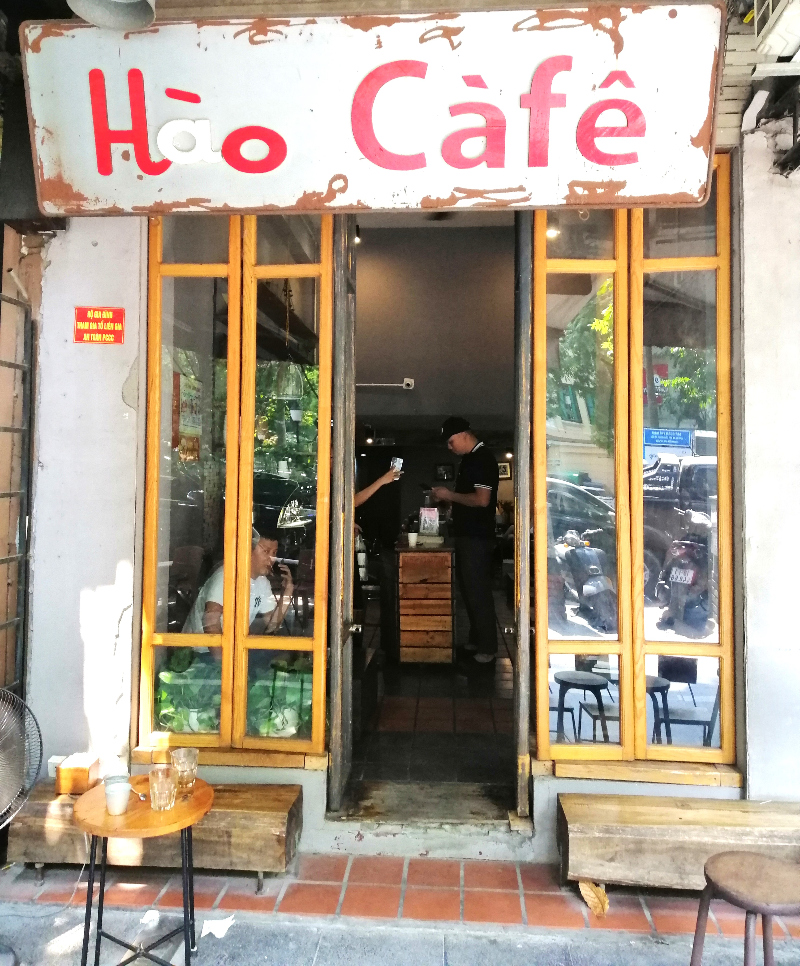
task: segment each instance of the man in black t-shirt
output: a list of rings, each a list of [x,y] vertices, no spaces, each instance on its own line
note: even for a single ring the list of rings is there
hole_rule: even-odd
[[[492,670],[497,650],[496,618],[492,584],[492,560],[495,543],[495,516],[499,475],[498,465],[494,456],[471,431],[468,421],[460,417],[449,417],[442,426],[442,436],[451,452],[462,457],[454,490],[434,486],[433,495],[438,501],[451,503],[456,556],[456,573],[470,622],[467,667],[475,670]]]

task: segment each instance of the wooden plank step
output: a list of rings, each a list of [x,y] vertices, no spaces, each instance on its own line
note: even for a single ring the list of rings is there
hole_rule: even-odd
[[[404,663],[452,663],[452,653],[450,648],[434,648],[414,647],[412,648],[400,647],[400,660]]]
[[[421,599],[437,599],[450,600],[451,596],[451,582],[438,584],[404,584],[400,586],[400,593],[399,595],[401,600]]]
[[[214,803],[210,812],[193,829],[194,864],[196,868],[283,873],[295,856],[302,828],[302,785],[214,785]],[[8,842],[8,862],[18,862],[82,864],[87,858],[85,838],[73,823],[72,812],[77,796],[56,795],[54,783],[48,782],[36,786],[29,800],[11,824]],[[180,835],[147,839],[109,838],[108,861],[111,865],[181,868]]]
[[[561,858],[561,880],[583,880],[632,886],[696,890],[704,887],[703,867],[710,855],[729,850],[751,850],[796,862],[800,860],[800,803],[768,802],[673,797],[581,794],[565,793],[558,796],[557,836]]]

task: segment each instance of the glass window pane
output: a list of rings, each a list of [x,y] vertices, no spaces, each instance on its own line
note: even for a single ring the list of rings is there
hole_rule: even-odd
[[[644,258],[653,258],[696,256],[714,256],[716,252],[716,176],[713,181],[709,201],[703,207],[671,208],[652,208],[644,210]]]
[[[647,690],[647,727],[648,743],[678,745],[683,746],[720,748],[720,697],[719,662],[717,658],[705,657],[645,655],[645,667]]]
[[[311,653],[271,651],[251,649],[248,654],[247,734],[258,737],[311,739],[312,716],[313,657]]]
[[[716,280],[714,271],[647,274],[644,281],[643,399],[645,639],[718,642],[719,571],[717,522]]]
[[[321,216],[317,215],[297,215],[291,216],[271,215],[257,217],[257,263],[261,265],[300,264],[315,264],[319,262],[320,252]]]
[[[547,275],[547,447],[549,632],[551,639],[617,638],[617,568],[615,492],[613,277],[599,275]]]
[[[313,632],[316,530],[318,407],[319,369],[317,363],[317,279],[284,279],[259,282],[255,405],[250,622],[252,633],[311,637]]]
[[[607,209],[569,209],[547,212],[547,258],[588,259],[614,259],[614,212]]]
[[[219,731],[221,695],[221,648],[156,647],[155,651],[154,710],[154,730],[178,733],[214,733]]]
[[[221,633],[223,528],[225,498],[227,367],[227,283],[224,279],[165,278],[162,283],[162,397],[161,401],[156,632]]]
[[[620,744],[619,658],[615,655],[575,655],[553,654],[549,658],[550,716],[550,732],[551,742],[562,744],[583,742]]]
[[[229,216],[205,215],[171,215],[163,218],[162,261],[166,263],[196,264],[227,263],[229,246]]]

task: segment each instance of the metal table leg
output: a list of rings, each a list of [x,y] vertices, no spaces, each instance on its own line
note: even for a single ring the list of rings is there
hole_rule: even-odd
[[[665,730],[667,744],[672,744],[671,726],[668,705],[668,698],[666,690],[661,690],[661,698],[663,710],[663,714],[662,714]]]
[[[195,933],[195,909],[194,898],[193,875],[193,851],[192,828],[190,825],[187,830],[189,882],[190,925],[191,947],[193,953],[197,949]]]
[[[596,698],[604,742],[608,743],[610,741],[604,707],[602,699],[602,690],[604,689],[598,687],[594,691]]]
[[[562,683],[559,683],[559,694],[557,716],[556,741],[561,742],[565,741],[564,724],[564,717],[565,695],[570,686],[566,686]]]
[[[98,903],[98,913],[96,933],[95,966],[99,966],[103,918],[105,881],[106,871],[108,839],[103,837],[101,852],[101,864]]]
[[[91,925],[93,894],[95,868],[97,845],[97,837],[92,835],[90,851],[89,873],[86,905],[84,935],[81,962],[81,966],[87,966],[89,941]]]
[[[191,946],[192,947],[190,921],[189,876],[188,839],[186,829],[182,829],[181,834],[182,879],[183,891],[183,912],[184,918],[183,927],[185,951],[185,966],[190,966]]]

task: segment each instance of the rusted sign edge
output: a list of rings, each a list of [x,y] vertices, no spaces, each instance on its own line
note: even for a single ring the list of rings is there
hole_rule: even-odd
[[[474,203],[467,208],[457,208],[459,191],[465,196],[472,192],[455,186],[447,204],[435,204],[446,199],[425,199],[430,203],[404,208],[372,208],[359,201],[347,206],[330,206],[331,192],[307,191],[290,206],[265,205],[235,209],[228,204],[212,205],[210,199],[191,198],[178,202],[157,204],[130,211],[115,205],[89,210],[84,207],[91,199],[67,185],[75,200],[75,207],[60,201],[57,215],[98,217],[128,215],[136,217],[175,212],[249,214],[303,211],[335,212],[341,214],[364,212],[415,212],[421,210],[533,210],[552,207],[525,205],[525,199],[505,203],[499,198]],[[570,194],[574,185],[597,191],[597,202],[590,196],[566,195],[562,207],[573,206],[613,209],[641,207],[703,207],[709,200],[712,183],[718,112],[722,89],[727,20],[726,0],[702,0],[702,6],[716,7],[720,14],[720,36],[710,78],[711,95],[707,117],[692,142],[694,146],[706,150],[708,162],[704,193],[697,197],[688,193],[681,197],[674,194],[620,198],[618,192],[623,186],[611,181],[583,181],[570,183]],[[645,3],[622,3],[606,0],[600,3],[578,4],[563,0],[522,9],[516,4],[510,7],[452,12],[421,12],[378,15],[339,15],[326,11],[322,17],[350,23],[353,28],[367,31],[402,22],[415,23],[458,19],[462,13],[524,12],[531,14],[548,11],[591,12],[587,25],[606,18],[602,13],[609,9],[628,10],[636,14],[652,8],[698,5],[697,0],[649,0]],[[44,182],[58,179],[45,179],[38,158],[28,77],[27,56],[39,54],[43,40],[80,30],[97,28],[81,20],[47,20],[43,21],[24,21],[19,28],[25,95],[38,206],[43,215],[53,215],[43,206]],[[294,25],[312,25],[317,22],[312,13],[311,17],[297,16],[245,18],[192,18],[163,20],[144,30],[124,32],[123,41],[133,34],[159,33],[161,26],[243,26],[243,31]],[[27,39],[27,29],[37,27],[44,28],[29,46]],[[496,194],[516,189],[503,189],[483,194]],[[330,179],[329,188],[338,175]],[[307,203],[313,198],[313,207]]]

